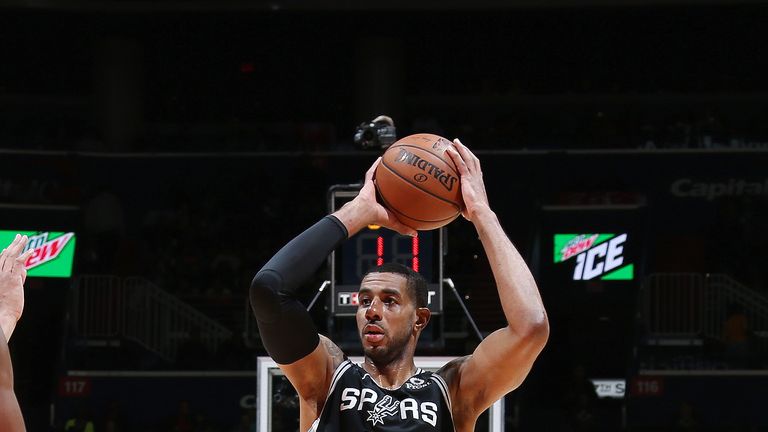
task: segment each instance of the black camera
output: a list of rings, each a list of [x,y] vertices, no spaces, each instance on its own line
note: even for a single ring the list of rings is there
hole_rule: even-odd
[[[386,149],[397,140],[396,127],[385,121],[373,121],[369,123],[362,123],[356,128],[353,139],[355,145],[363,149]]]

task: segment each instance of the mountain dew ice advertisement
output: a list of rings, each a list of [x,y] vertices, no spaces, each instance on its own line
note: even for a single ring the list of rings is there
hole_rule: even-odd
[[[4,247],[11,243],[17,234],[27,235],[29,239],[25,251],[32,249],[33,251],[26,263],[28,277],[55,277],[66,278],[71,276],[73,263],[76,239],[74,232],[13,231],[0,230],[0,243]]]
[[[627,245],[630,240],[627,233],[619,234],[592,233],[588,234],[554,234],[554,264],[573,266],[573,280],[589,280],[597,278],[603,280],[634,280],[634,264],[628,261],[624,254]]]

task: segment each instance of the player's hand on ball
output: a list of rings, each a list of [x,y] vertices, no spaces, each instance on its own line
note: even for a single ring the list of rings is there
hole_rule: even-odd
[[[367,216],[368,220],[367,224],[376,224],[390,229],[404,235],[417,236],[417,230],[405,225],[391,212],[379,203],[376,199],[376,190],[373,177],[377,167],[382,158],[380,156],[373,164],[366,173],[364,185],[355,200],[370,212]]]
[[[483,180],[482,172],[479,159],[464,145],[458,139],[454,139],[452,147],[448,148],[447,152],[457,167],[461,180],[461,188],[464,205],[462,213],[465,219],[472,221],[476,214],[481,211],[490,209],[486,191]]]

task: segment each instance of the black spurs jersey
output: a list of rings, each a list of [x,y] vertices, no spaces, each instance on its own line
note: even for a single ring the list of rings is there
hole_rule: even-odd
[[[313,424],[309,432],[416,432],[427,431],[454,432],[448,389],[444,379],[439,375],[420,369],[398,389],[390,390],[381,388],[364,369],[346,359],[336,370],[333,376],[328,397],[320,417]]]

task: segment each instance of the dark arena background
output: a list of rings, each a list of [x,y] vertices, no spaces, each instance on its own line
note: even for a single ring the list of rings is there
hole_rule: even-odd
[[[459,0],[455,1],[229,0],[4,0],[0,9],[0,236],[5,246],[17,231],[30,234],[46,259],[29,273],[24,314],[11,341],[16,390],[29,431],[169,431],[184,432],[297,431],[296,394],[267,357],[247,303],[252,276],[281,245],[356,193],[355,185],[382,150],[354,145],[354,128],[382,113],[393,117],[399,137],[424,132],[460,139],[480,156],[491,205],[533,271],[549,314],[551,338],[527,380],[478,421],[477,431],[768,431],[768,53],[768,5],[758,0]],[[425,364],[471,353],[480,337],[505,325],[489,265],[472,225],[461,218],[441,230],[421,234],[418,245],[375,229],[346,244],[302,291],[318,327],[354,357],[361,354],[353,320],[355,271],[383,258],[418,264],[429,280],[437,312],[415,355]]]

